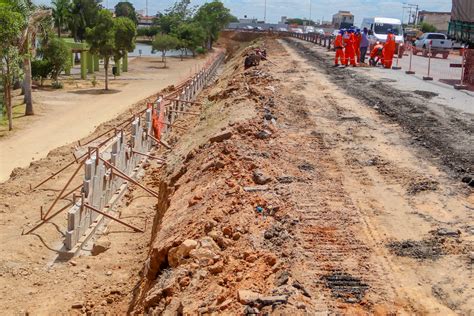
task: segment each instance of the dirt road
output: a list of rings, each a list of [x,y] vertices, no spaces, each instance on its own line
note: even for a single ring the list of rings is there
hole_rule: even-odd
[[[35,314],[130,312],[202,314],[256,314],[261,313],[293,315],[342,314],[390,314],[469,315],[474,307],[472,281],[474,226],[474,191],[458,179],[471,168],[473,147],[468,123],[472,116],[449,110],[441,111],[437,104],[383,85],[350,70],[330,68],[326,58],[299,41],[266,39],[265,46],[275,65],[266,62],[247,70],[243,69],[244,51],[238,51],[223,68],[218,82],[204,91],[191,111],[202,111],[200,116],[186,116],[168,140],[173,149],[166,154],[166,167],[151,164],[147,169],[143,183],[159,192],[160,200],[151,199],[136,188],[125,200],[122,217],[141,227],[146,219],[150,219],[146,234],[133,234],[113,224],[105,238],[112,243],[110,249],[95,257],[82,256],[68,263],[52,262],[66,224],[65,217],[59,217],[33,235],[20,236],[21,228],[34,222],[38,214],[32,211],[52,201],[70,172],[50,183],[41,190],[26,192],[25,183],[38,181],[46,175],[50,164],[63,165],[70,148],[60,148],[23,171],[13,180],[0,185],[0,243],[0,281],[1,309],[12,314],[25,311]]]
[[[41,91],[36,91],[33,96],[37,103],[37,116],[23,118],[15,121],[17,131],[11,135],[0,139],[0,182],[7,180],[14,168],[27,166],[33,161],[46,156],[52,149],[62,146],[80,139],[91,133],[100,123],[113,119],[133,104],[157,92],[171,84],[175,84],[187,77],[196,66],[203,63],[205,59],[192,59],[181,61],[170,57],[168,69],[163,69],[159,58],[135,58],[130,64],[129,73],[124,73],[116,80],[111,79],[110,91],[106,92],[99,87],[85,86],[84,82],[79,83],[84,87],[77,89],[72,84],[72,89]],[[97,73],[97,81],[102,79],[102,73]]]

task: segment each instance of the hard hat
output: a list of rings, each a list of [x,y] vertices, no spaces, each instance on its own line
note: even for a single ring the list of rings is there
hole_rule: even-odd
[[[391,29],[387,29],[387,34],[392,34],[392,30]]]
[[[356,32],[360,32],[362,30],[360,29],[356,29]]]
[[[340,29],[338,33],[342,35],[344,34],[344,30],[342,28],[341,31]]]

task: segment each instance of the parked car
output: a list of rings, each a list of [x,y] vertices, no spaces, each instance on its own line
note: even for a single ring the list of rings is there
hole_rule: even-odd
[[[442,55],[444,59],[448,58],[450,50],[452,49],[453,45],[452,41],[448,39],[446,35],[441,33],[425,33],[415,41],[413,51],[415,55],[420,51],[424,56],[428,56],[430,44],[431,44],[431,54],[433,58],[438,54]]]

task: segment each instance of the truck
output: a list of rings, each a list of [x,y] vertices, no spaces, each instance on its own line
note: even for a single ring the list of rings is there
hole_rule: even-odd
[[[392,30],[395,34],[396,46],[396,52],[398,52],[398,57],[402,58],[405,49],[404,44],[404,39],[402,25],[401,21],[397,19],[381,17],[373,17],[371,18],[364,18],[361,25],[361,29],[367,28],[369,32],[369,40],[371,50],[375,46],[376,42],[385,43],[387,38],[388,30]]]
[[[413,46],[413,54],[417,55],[420,51],[426,58],[431,50],[431,56],[435,58],[437,54],[441,54],[445,60],[447,59],[451,50],[453,46],[452,41],[448,39],[446,35],[441,33],[425,33],[420,37],[418,37]]]
[[[474,1],[470,0],[453,0],[452,3],[451,20],[449,24],[448,33],[449,38],[458,42],[468,45],[470,48],[474,48]]]
[[[464,63],[464,79],[466,84],[474,85],[474,11],[474,0],[453,0],[452,3],[451,20],[448,29],[448,36],[453,40],[461,43],[466,47],[471,49],[463,50],[465,58]]]

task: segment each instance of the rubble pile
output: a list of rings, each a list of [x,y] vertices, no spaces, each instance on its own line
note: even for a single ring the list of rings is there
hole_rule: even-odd
[[[255,113],[252,118],[232,122],[217,130],[210,129],[206,140],[198,146],[192,148],[167,170],[162,171],[166,180],[159,183],[160,192],[167,201],[162,206],[158,206],[160,217],[155,220],[156,234],[152,242],[150,256],[143,269],[143,282],[136,297],[135,311],[159,315],[164,312],[179,313],[207,313],[220,312],[252,314],[281,309],[287,311],[305,308],[304,300],[310,296],[287,271],[292,241],[296,238],[293,232],[298,219],[289,215],[291,206],[285,186],[297,179],[281,174],[277,163],[280,153],[272,144],[279,135],[277,124],[278,116],[283,115],[275,109],[276,80],[260,66],[243,71],[244,52],[233,64],[228,64],[218,87],[209,91],[208,100],[212,107],[222,110],[231,107],[235,109],[253,108]]]

